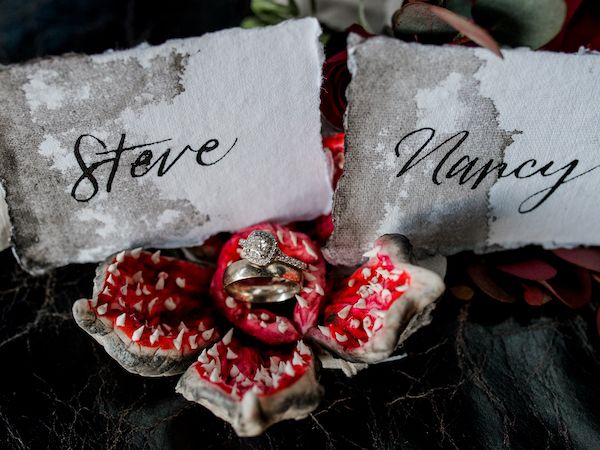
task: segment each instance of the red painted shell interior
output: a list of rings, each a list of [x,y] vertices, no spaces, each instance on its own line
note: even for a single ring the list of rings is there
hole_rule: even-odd
[[[310,328],[316,323],[325,295],[326,286],[325,271],[325,263],[319,248],[307,235],[282,226],[267,224],[259,224],[234,235],[223,247],[217,263],[217,268],[211,284],[211,294],[222,313],[235,325],[248,334],[267,344],[281,344],[295,342]],[[295,303],[292,316],[288,317],[250,303],[237,301],[228,295],[222,286],[224,272],[231,263],[240,259],[239,248],[239,239],[245,239],[255,229],[267,230],[276,237],[280,248],[284,253],[307,263],[309,267],[304,273],[303,291],[290,301]]]
[[[385,319],[387,310],[401,297],[410,285],[411,279],[408,272],[397,269],[390,257],[386,253],[376,252],[375,256],[371,257],[368,262],[355,271],[345,282],[342,288],[336,292],[324,311],[324,325],[318,327],[319,331],[325,336],[330,338],[343,348],[349,350],[364,346],[372,336],[385,327]]]
[[[193,263],[172,258],[160,256],[160,252],[152,253],[139,250],[118,253],[107,266],[100,292],[96,298],[89,301],[90,305],[97,315],[110,320],[114,328],[124,333],[135,342],[141,345],[155,348],[174,349],[183,353],[192,352],[220,338],[215,325],[208,288],[214,270]]]
[[[333,163],[333,178],[332,182],[334,190],[343,173],[345,160],[344,145],[344,133],[338,133],[324,138],[323,139],[323,147],[326,152],[330,152]]]
[[[218,388],[235,399],[241,399],[247,391],[252,390],[259,396],[269,396],[288,387],[304,375],[313,363],[313,356],[310,348],[299,340],[295,346],[275,347],[264,349],[259,349],[237,340],[230,330],[221,340],[207,349],[203,350],[194,366],[199,376],[206,382]]]

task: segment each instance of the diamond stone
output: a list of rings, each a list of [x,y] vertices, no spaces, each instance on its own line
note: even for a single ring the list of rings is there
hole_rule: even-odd
[[[276,239],[271,233],[261,230],[255,230],[249,235],[247,239],[240,241],[242,248],[241,257],[256,265],[263,266],[268,265],[273,260],[278,248]]]

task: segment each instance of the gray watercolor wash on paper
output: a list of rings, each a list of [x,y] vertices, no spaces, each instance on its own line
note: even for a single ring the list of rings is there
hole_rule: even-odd
[[[488,235],[488,192],[498,177],[490,176],[475,190],[466,195],[463,187],[450,182],[437,186],[430,181],[436,165],[445,150],[439,150],[436,157],[421,162],[400,178],[395,176],[419,145],[400,145],[400,157],[396,157],[395,148],[401,138],[412,131],[425,127],[436,128],[430,149],[462,130],[469,130],[470,134],[459,151],[485,160],[492,158],[501,161],[515,131],[502,130],[498,123],[496,109],[492,101],[479,93],[478,80],[473,76],[485,62],[474,54],[457,47],[427,47],[406,44],[389,38],[373,38],[360,43],[350,44],[349,67],[352,73],[352,81],[347,91],[348,103],[346,122],[346,158],[344,175],[335,194],[333,208],[335,231],[324,252],[331,262],[344,265],[354,265],[379,235],[390,232],[400,232],[410,239],[419,258],[431,254],[450,254],[461,250],[483,248]],[[444,109],[444,98],[451,94],[462,109]]]
[[[107,202],[98,207],[86,219],[90,227],[77,226],[72,208],[84,213],[90,209],[90,204],[74,202],[56,187],[73,185],[73,177],[63,171],[51,168],[55,160],[49,155],[40,157],[33,152],[44,143],[46,130],[66,130],[56,135],[60,147],[70,148],[83,130],[95,130],[101,123],[104,129],[122,129],[118,114],[126,107],[138,110],[147,105],[173,98],[182,91],[180,80],[185,56],[172,52],[168,57],[155,57],[147,67],[142,67],[135,59],[108,62],[100,65],[87,56],[75,56],[43,60],[37,63],[34,70],[25,64],[0,73],[0,116],[2,130],[0,146],[5,149],[20,149],[14,152],[3,152],[2,177],[10,180],[7,198],[14,227],[13,238],[15,245],[27,249],[20,256],[28,266],[28,259],[44,255],[50,266],[77,260],[81,250],[94,247],[92,230],[102,226],[100,216],[116,213],[115,208],[122,208],[122,202]],[[184,200],[162,200],[157,190],[146,184],[127,183],[120,194],[125,197],[128,208],[118,213],[122,220],[121,236],[114,236],[110,246],[118,246],[121,239],[126,239],[134,223],[142,240],[138,243],[158,242],[161,237],[154,223],[163,210],[178,210],[192,221],[203,222],[208,218]],[[31,105],[27,98],[27,87],[37,83],[44,89],[57,93],[48,92],[47,102]],[[107,251],[102,243],[97,243],[97,251],[92,250],[92,259],[100,259]],[[80,96],[65,95],[59,99],[59,92],[69,93],[74,85],[80,87]],[[152,203],[137,202],[136,198],[146,198],[149,194],[157,200]],[[60,235],[67,236],[68,248],[62,244],[62,236],[56,237],[57,230]],[[120,180],[116,180],[113,190],[120,190]],[[106,101],[89,102],[90,97]],[[47,170],[37,177],[44,165]],[[77,173],[76,166],[72,166],[73,173]],[[114,148],[117,143],[106,143]],[[36,205],[31,209],[30,200]]]

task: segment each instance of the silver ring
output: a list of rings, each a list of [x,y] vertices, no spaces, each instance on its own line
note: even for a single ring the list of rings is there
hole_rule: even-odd
[[[226,292],[234,298],[241,301],[260,303],[272,303],[285,301],[293,297],[302,290],[303,276],[302,271],[279,262],[275,262],[263,267],[257,266],[246,260],[242,259],[230,264],[225,271],[223,281],[223,286]]]
[[[246,239],[240,239],[239,243],[242,249],[240,254],[242,258],[247,260],[256,266],[263,267],[275,262],[280,262],[288,265],[300,270],[307,270],[307,264],[297,259],[284,254],[279,247],[276,238],[270,232],[262,230],[253,230]]]

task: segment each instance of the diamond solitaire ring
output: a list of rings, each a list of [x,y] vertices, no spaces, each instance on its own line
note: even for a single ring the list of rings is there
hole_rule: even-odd
[[[274,262],[279,262],[300,270],[307,270],[307,264],[297,259],[284,254],[279,247],[276,238],[269,232],[261,230],[253,230],[246,239],[241,239],[239,243],[242,249],[241,254],[242,258],[259,267],[265,267]]]
[[[263,230],[255,230],[245,239],[240,239],[239,244],[241,248],[240,255],[242,259],[234,262],[228,266],[224,273],[223,286],[226,292],[234,298],[241,301],[260,303],[273,303],[285,301],[292,298],[301,291],[303,282],[303,270],[308,268],[307,264],[297,259],[284,254],[279,247],[276,239],[271,233]]]

